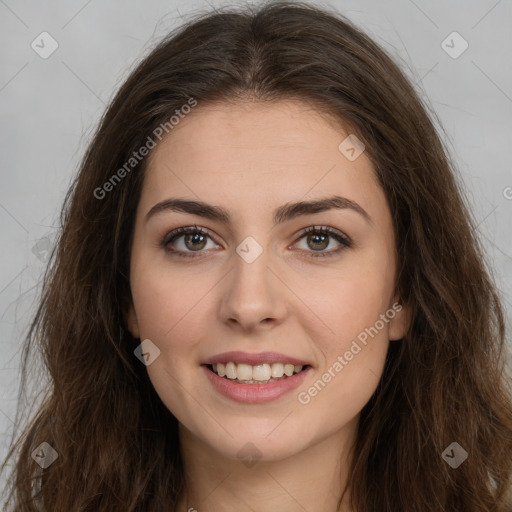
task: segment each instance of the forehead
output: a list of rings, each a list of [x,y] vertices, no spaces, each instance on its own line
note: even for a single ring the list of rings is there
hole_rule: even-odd
[[[355,200],[370,211],[385,207],[383,192],[377,184],[371,162],[364,152],[351,162],[338,147],[351,134],[349,128],[321,113],[309,104],[298,101],[281,101],[277,102],[236,102],[199,105],[179,122],[151,153],[145,178],[141,202],[147,202],[146,212],[152,203],[163,200],[169,195],[194,198],[240,208],[268,206],[269,209],[289,201],[338,193]]]
[[[342,124],[315,109],[306,103],[295,100],[267,102],[245,101],[215,103],[197,107],[187,115],[183,117],[151,155],[152,160],[168,157],[170,152],[181,153],[188,152],[192,158],[214,153],[221,157],[229,157],[239,154],[249,157],[255,153],[263,159],[276,158],[278,162],[286,162],[291,159],[300,160],[300,156],[308,156],[308,164],[310,159],[320,160],[319,149],[332,153],[338,150],[339,138],[348,133]],[[221,160],[219,166],[225,166],[226,162]]]

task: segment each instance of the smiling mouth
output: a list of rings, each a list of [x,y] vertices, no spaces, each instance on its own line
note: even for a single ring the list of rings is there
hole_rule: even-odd
[[[232,382],[242,384],[266,384],[289,378],[309,368],[309,365],[296,365],[279,363],[252,365],[230,362],[225,363],[207,364],[206,367],[215,374]]]

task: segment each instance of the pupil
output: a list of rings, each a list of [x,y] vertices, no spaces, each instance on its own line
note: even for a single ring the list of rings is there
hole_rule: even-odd
[[[186,236],[185,242],[188,248],[192,249],[193,250],[201,249],[204,245],[204,239],[203,242],[203,246],[200,247],[194,243],[198,241],[200,242],[202,238],[205,238],[204,235],[196,233],[197,234],[191,234]],[[192,242],[192,247],[189,247],[188,243],[191,239],[195,241]]]
[[[316,245],[321,244],[323,245],[318,249],[324,249],[327,247],[328,243],[325,242],[328,240],[328,236],[324,234],[312,234],[310,240],[315,240],[312,242]],[[318,242],[317,240],[321,238],[323,238],[323,243],[322,241]]]

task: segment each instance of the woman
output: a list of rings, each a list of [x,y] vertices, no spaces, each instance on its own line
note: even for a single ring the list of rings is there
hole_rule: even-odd
[[[256,10],[223,10],[196,18],[162,41],[129,77],[108,107],[64,204],[60,239],[45,281],[43,297],[26,344],[39,343],[52,381],[45,402],[18,444],[11,500],[14,511],[261,511],[277,508],[284,511],[510,511],[512,416],[509,383],[504,372],[505,333],[502,304],[485,267],[473,220],[441,141],[410,83],[383,50],[341,16],[299,2],[272,2]]]

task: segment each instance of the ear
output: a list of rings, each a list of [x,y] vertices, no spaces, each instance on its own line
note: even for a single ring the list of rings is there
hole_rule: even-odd
[[[125,315],[125,319],[128,329],[133,337],[136,339],[140,339],[140,333],[137,318],[133,304],[131,303],[127,313]]]
[[[390,341],[399,340],[404,337],[409,328],[411,320],[411,312],[410,307],[402,302],[399,295],[396,294],[390,307],[390,311],[394,311],[395,315],[389,322],[389,337]]]

